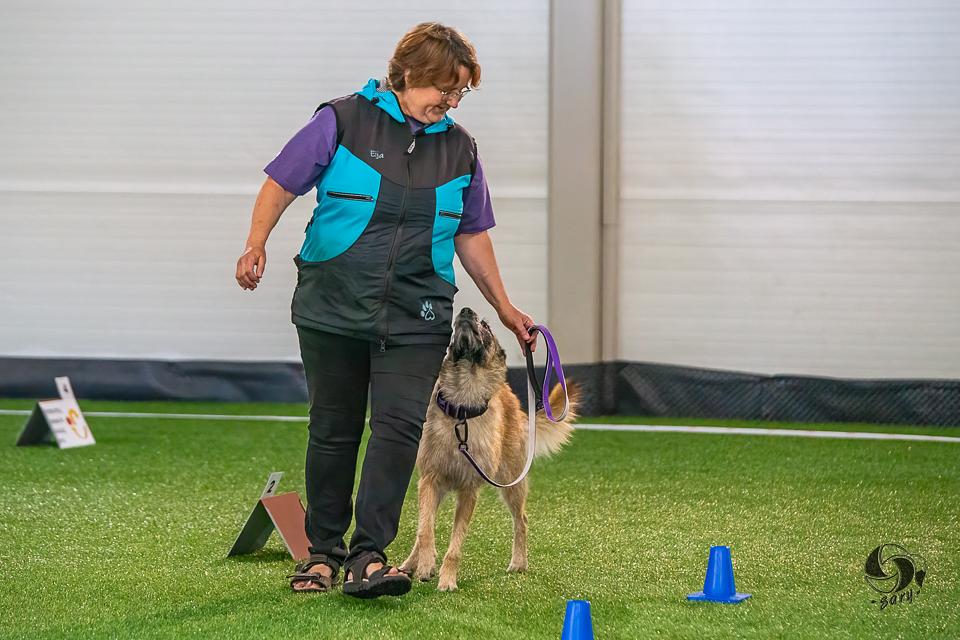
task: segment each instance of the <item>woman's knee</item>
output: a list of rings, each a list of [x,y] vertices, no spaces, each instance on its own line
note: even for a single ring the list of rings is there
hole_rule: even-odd
[[[404,417],[389,415],[372,416],[370,421],[371,429],[371,442],[378,441],[400,447],[412,447],[415,451],[418,447],[422,432],[422,420],[418,420],[415,416],[408,416]]]
[[[317,408],[310,411],[310,419],[308,428],[311,442],[315,441],[322,441],[334,443],[359,443],[362,436],[366,418],[366,413],[337,411],[328,409]]]

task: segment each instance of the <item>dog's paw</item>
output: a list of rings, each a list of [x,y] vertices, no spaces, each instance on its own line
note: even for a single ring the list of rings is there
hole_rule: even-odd
[[[398,568],[399,571],[412,575],[417,567],[417,558],[411,556],[404,561]]]
[[[526,571],[528,567],[526,559],[522,561],[512,561],[507,568],[507,573],[521,573]]]
[[[438,590],[444,592],[450,592],[457,591],[458,587],[455,579],[449,579],[441,577],[441,578],[438,584]]]
[[[433,565],[426,565],[418,566],[413,574],[420,580],[423,581],[430,581],[436,576],[436,564]]]

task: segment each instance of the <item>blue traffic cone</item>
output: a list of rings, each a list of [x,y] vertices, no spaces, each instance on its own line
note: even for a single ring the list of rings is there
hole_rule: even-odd
[[[688,600],[709,601],[727,603],[737,603],[749,598],[752,594],[744,594],[736,592],[730,546],[711,546],[706,576],[703,591],[688,594]]]
[[[565,615],[561,638],[561,640],[593,640],[594,636],[593,632],[590,605],[589,601],[583,600],[568,600]]]

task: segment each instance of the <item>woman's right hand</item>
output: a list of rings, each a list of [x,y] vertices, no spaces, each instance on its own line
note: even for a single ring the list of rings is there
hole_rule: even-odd
[[[241,288],[245,290],[254,290],[260,281],[264,272],[266,260],[266,252],[264,246],[248,246],[237,262],[236,279]]]
[[[255,290],[264,274],[266,259],[265,245],[268,237],[286,208],[296,199],[296,195],[287,191],[272,178],[268,176],[261,187],[254,205],[250,229],[246,242],[246,249],[237,261],[236,280],[243,290]]]

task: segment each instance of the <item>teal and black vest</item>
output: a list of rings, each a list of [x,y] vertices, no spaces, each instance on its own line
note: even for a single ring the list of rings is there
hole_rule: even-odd
[[[448,116],[413,135],[394,93],[371,79],[360,92],[324,103],[332,107],[337,119],[337,150],[317,185],[317,203],[296,262],[299,274],[291,308],[295,325],[376,341],[381,345],[425,343],[447,344],[450,340],[454,296],[457,291],[453,268],[454,238],[463,210],[463,196],[476,168],[476,145],[471,136]]]

